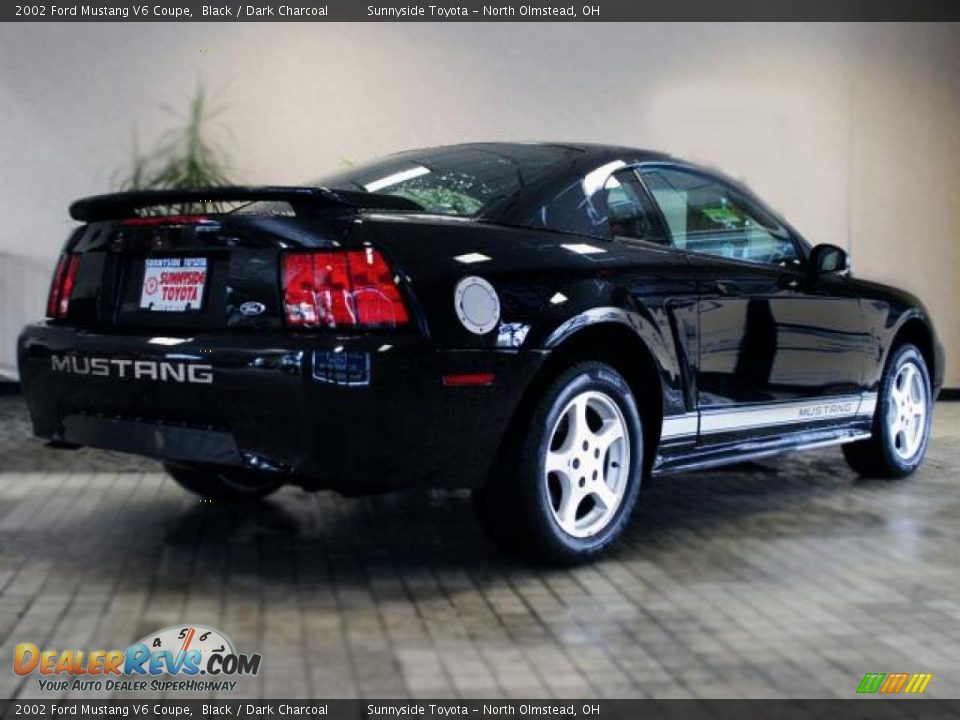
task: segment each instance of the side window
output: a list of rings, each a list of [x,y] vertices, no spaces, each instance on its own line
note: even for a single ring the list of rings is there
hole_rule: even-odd
[[[633,170],[625,169],[611,175],[606,182],[603,190],[611,233],[615,237],[648,241],[658,243],[666,242],[659,224],[655,219],[655,210]]]
[[[642,177],[664,216],[676,247],[691,251],[751,262],[776,265],[787,265],[799,262],[796,246],[787,231],[771,216],[732,187],[696,173],[679,170],[658,168],[644,171]]]

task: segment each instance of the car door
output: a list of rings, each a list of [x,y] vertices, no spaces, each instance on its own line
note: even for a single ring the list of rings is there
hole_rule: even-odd
[[[699,352],[695,377],[701,444],[743,437],[744,432],[762,436],[817,425],[842,424],[857,414],[870,336],[866,330],[859,301],[844,276],[814,276],[808,271],[805,247],[795,235],[750,195],[729,183],[699,171],[672,166],[644,167],[641,178],[662,212],[676,247],[689,254],[697,278],[698,296]]]
[[[630,296],[634,307],[644,308],[649,317],[658,327],[661,347],[650,346],[665,369],[661,451],[665,445],[690,445],[696,440],[696,422],[693,371],[697,357],[697,288],[688,256],[673,249],[661,215],[632,167],[624,167],[610,175],[603,186],[602,201],[596,205],[606,216],[611,238],[618,247],[617,252],[630,259],[629,270],[620,273],[619,284]]]

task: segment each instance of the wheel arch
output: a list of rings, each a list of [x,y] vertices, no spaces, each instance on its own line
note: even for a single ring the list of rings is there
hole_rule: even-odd
[[[928,323],[919,315],[913,314],[902,322],[893,335],[886,349],[882,367],[885,371],[894,351],[903,344],[912,344],[917,347],[924,359],[932,382],[939,376],[939,369],[937,365],[937,357],[933,332]]]
[[[549,349],[549,353],[525,390],[512,417],[506,437],[517,437],[518,426],[529,414],[532,406],[553,378],[565,369],[578,362],[590,360],[607,363],[621,374],[628,383],[636,401],[643,425],[644,445],[644,472],[649,473],[660,441],[664,410],[664,392],[660,369],[653,353],[646,343],[628,324],[610,319],[579,327],[559,338]]]

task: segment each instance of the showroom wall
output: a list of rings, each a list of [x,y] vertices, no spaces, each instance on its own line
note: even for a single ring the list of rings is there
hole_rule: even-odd
[[[17,26],[0,29],[0,213],[0,374],[14,372],[13,342],[19,325],[41,315],[49,271],[71,224],[65,208],[77,196],[106,190],[128,159],[135,127],[141,146],[148,147],[173,118],[161,105],[183,108],[200,78],[217,95],[219,141],[232,152],[237,177],[244,182],[297,183],[345,163],[412,146],[482,139],[580,139],[662,149],[722,168],[746,181],[786,215],[811,241],[836,243],[851,249],[857,274],[902,285],[920,295],[931,308],[948,351],[947,385],[960,388],[960,327],[952,312],[960,303],[960,37],[957,26],[896,24],[856,25],[677,24],[613,25],[377,24],[263,24]]]

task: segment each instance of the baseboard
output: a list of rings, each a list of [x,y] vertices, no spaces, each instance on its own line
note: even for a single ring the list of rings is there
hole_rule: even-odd
[[[12,380],[0,379],[0,396],[20,394],[21,390],[20,385],[18,382]]]
[[[960,401],[960,388],[942,388],[937,400],[941,401]]]

